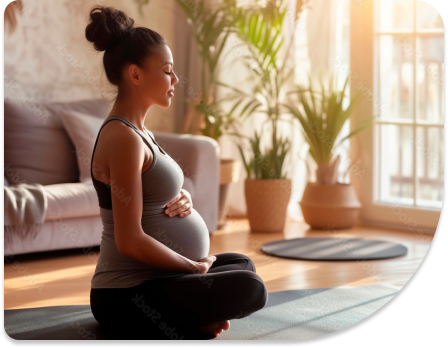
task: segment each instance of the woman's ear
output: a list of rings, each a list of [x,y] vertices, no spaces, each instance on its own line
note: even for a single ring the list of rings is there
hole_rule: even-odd
[[[139,80],[140,74],[140,70],[138,66],[134,64],[130,64],[128,68],[128,72],[131,82],[137,85],[140,83],[140,78]]]

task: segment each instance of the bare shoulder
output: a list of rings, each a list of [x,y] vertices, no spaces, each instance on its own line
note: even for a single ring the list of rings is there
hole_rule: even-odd
[[[112,148],[119,148],[123,146],[138,146],[142,143],[139,138],[133,129],[122,122],[118,120],[115,122],[111,121],[106,124],[101,132],[102,134],[104,131],[104,138],[105,142]]]
[[[135,133],[133,129],[120,121],[114,122],[111,121],[105,124],[101,133],[105,132],[105,137],[112,142],[115,143],[129,142],[132,139],[136,139]]]

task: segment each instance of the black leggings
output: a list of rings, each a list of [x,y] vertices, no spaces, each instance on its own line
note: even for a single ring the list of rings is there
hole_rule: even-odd
[[[171,278],[148,280],[139,285],[128,288],[92,288],[90,294],[90,302],[92,313],[99,324],[118,339],[211,339],[215,336],[200,332],[196,327],[220,321],[243,318],[261,309],[266,305],[268,296],[267,288],[261,278],[256,272],[254,264],[250,258],[242,254],[236,253],[222,253],[213,255],[217,258],[206,274],[187,274]]]

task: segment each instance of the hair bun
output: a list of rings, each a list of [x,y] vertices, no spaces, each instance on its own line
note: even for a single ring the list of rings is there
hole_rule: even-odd
[[[112,45],[117,40],[133,28],[134,20],[126,15],[125,13],[112,7],[96,6],[90,10],[90,18],[91,22],[87,25],[85,32],[86,39],[94,44],[95,49],[99,51],[104,51]]]

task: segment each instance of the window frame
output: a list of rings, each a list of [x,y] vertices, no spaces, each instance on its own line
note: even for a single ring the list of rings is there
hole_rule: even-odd
[[[392,122],[388,120],[376,120],[373,126],[363,131],[359,139],[360,149],[356,147],[350,147],[350,157],[355,159],[361,149],[361,159],[350,172],[350,180],[356,191],[362,206],[360,213],[360,222],[367,225],[400,229],[420,233],[434,234],[440,218],[441,209],[416,206],[417,190],[417,145],[415,140],[413,151],[414,206],[382,202],[378,201],[379,176],[377,175],[379,167],[379,127],[383,124],[403,124],[403,121],[397,122]],[[379,37],[386,34],[403,35],[402,30],[398,31],[377,32],[375,26],[375,8],[377,1],[371,2],[361,2],[357,0],[350,0],[350,63],[351,67],[350,84],[350,95],[355,95],[361,91],[364,97],[362,101],[354,111],[350,123],[351,130],[364,119],[374,115],[378,115],[378,73],[377,69],[379,56]],[[417,127],[421,125],[417,122],[416,74],[418,59],[414,53],[413,70],[413,117],[407,124],[413,128],[414,139],[416,139]],[[416,31],[416,0],[414,0],[414,30],[404,35],[412,35],[415,47],[417,47],[417,39],[421,34],[438,35],[444,35],[443,30],[423,31]]]

